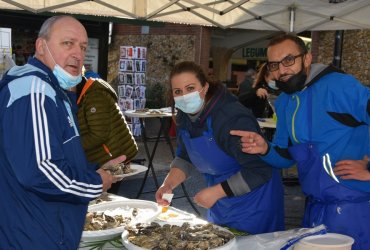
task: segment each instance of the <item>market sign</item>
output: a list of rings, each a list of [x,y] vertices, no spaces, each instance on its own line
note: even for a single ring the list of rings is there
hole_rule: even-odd
[[[255,47],[246,47],[242,48],[242,57],[248,60],[267,60],[267,47],[261,47],[263,46],[267,46],[263,44],[259,44],[254,46],[257,46]],[[304,37],[300,36],[300,37],[304,42],[308,50],[311,50],[311,42],[312,44],[311,38]]]
[[[243,58],[245,58],[250,60],[265,59],[267,58],[267,48],[258,48],[246,47],[242,49],[242,54]]]

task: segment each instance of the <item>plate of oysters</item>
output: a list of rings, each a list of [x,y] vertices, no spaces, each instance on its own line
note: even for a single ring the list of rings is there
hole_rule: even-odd
[[[130,199],[131,200],[106,202],[89,206],[85,221],[84,229],[81,240],[84,241],[94,241],[110,239],[121,234],[126,226],[130,225],[134,225],[138,223],[143,223],[150,222],[156,218],[161,212],[161,208],[156,203],[151,201]]]
[[[104,169],[110,172],[113,176],[118,178],[122,178],[138,174],[146,171],[147,169],[147,167],[142,165],[127,163],[129,164],[120,163],[120,164],[113,166],[104,167]]]
[[[129,250],[160,249],[196,249],[201,250],[205,249],[222,250],[226,250],[233,249],[236,244],[236,240],[234,234],[228,230],[219,226],[209,223],[200,223],[198,224],[186,222],[180,224],[149,222],[151,223],[140,223],[127,226],[122,234],[122,244]]]

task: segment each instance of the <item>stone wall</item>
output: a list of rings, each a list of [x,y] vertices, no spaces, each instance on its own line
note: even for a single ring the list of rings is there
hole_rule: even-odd
[[[344,31],[343,39],[342,56],[341,68],[346,72],[353,75],[360,81],[364,84],[370,86],[370,40],[370,30],[351,30],[347,31]],[[336,32],[333,31],[317,32],[318,37],[317,41],[318,51],[317,62],[327,64],[331,63],[333,59],[335,39],[335,33]]]

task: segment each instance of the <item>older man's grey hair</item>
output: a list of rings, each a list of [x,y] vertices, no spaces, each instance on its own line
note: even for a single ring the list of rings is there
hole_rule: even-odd
[[[72,18],[74,18],[73,17],[65,15],[60,15],[58,16],[54,16],[47,19],[42,25],[38,34],[39,39],[40,38],[43,38],[47,40],[49,40],[50,36],[50,33],[53,25],[59,20],[67,17]]]

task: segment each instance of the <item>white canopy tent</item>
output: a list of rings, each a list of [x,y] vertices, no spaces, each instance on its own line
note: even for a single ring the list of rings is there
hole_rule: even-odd
[[[35,13],[51,12],[75,14],[132,19],[201,25],[208,26],[216,26],[224,29],[231,28],[280,31],[297,33],[308,30],[336,30],[359,29],[370,29],[370,0],[104,0],[4,0],[0,0],[0,9],[7,10],[25,10]]]

